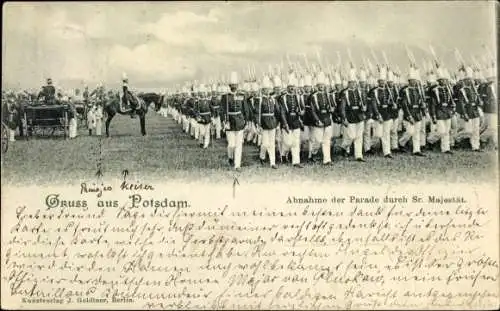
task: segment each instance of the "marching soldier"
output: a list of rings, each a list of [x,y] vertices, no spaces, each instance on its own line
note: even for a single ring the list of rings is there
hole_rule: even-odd
[[[390,91],[391,100],[394,104],[390,106],[390,114],[393,121],[390,131],[390,142],[391,152],[399,152],[398,130],[400,121],[400,113],[401,111],[399,93],[400,93],[398,87],[395,82],[397,78],[394,72],[388,68],[387,86]]]
[[[300,164],[300,133],[303,126],[302,122],[300,118],[304,114],[299,95],[296,92],[295,88],[298,81],[294,74],[290,74],[288,78],[288,84],[286,93],[280,96],[279,99],[282,135],[283,153],[286,158],[291,150],[291,158],[293,167],[302,168],[304,167]]]
[[[465,122],[465,132],[467,136],[469,136],[472,151],[480,152],[480,114],[479,109],[481,105],[480,98],[473,80],[473,71],[471,67],[467,67],[465,70],[465,76],[462,82],[461,87],[458,92],[458,110]]]
[[[372,147],[374,139],[373,135],[376,129],[376,125],[374,119],[373,98],[373,94],[378,87],[375,82],[375,78],[371,75],[369,83],[366,82],[366,74],[363,69],[360,73],[360,80],[359,85],[363,102],[367,103],[366,107],[365,116],[363,138],[363,146],[364,154],[368,155],[374,153]]]
[[[221,120],[220,115],[221,117],[221,108],[220,101],[222,93],[222,89],[221,86],[217,86],[216,84],[213,84],[212,87],[211,108],[213,124],[215,131],[215,136],[216,140],[221,138],[222,127]]]
[[[245,87],[247,96],[247,103],[249,112],[247,125],[246,142],[256,142],[257,134],[256,125],[255,127],[253,112],[255,108],[257,101],[257,90],[252,82],[247,82]]]
[[[408,86],[403,88],[400,95],[401,99],[401,104],[404,115],[404,122],[405,132],[399,141],[400,145],[404,146],[412,137],[413,155],[418,156],[425,156],[421,151],[420,137],[421,133],[420,127],[424,125],[423,119],[425,116],[425,108],[424,99],[421,95],[418,84],[418,74],[416,69],[411,65],[408,77]]]
[[[222,95],[221,101],[223,108],[223,112],[222,119],[225,125],[224,126],[228,143],[227,149],[228,161],[230,165],[234,166],[235,170],[239,171],[241,167],[241,163],[243,148],[243,133],[248,117],[248,110],[246,105],[244,93],[238,90],[238,78],[236,72],[231,72],[229,88],[230,86],[230,92]]]
[[[373,117],[377,122],[375,126],[375,137],[381,140],[383,155],[387,158],[393,158],[391,154],[390,133],[393,124],[393,120],[391,112],[391,109],[394,109],[395,103],[391,88],[389,88],[386,81],[388,72],[387,67],[380,67],[379,72],[378,87],[373,90],[373,94],[371,97],[372,102],[371,107],[373,111]]]
[[[323,72],[319,72],[316,77],[316,82],[317,90],[310,95],[309,100],[309,107],[310,105],[314,124],[311,135],[312,137],[312,154],[315,154],[321,144],[323,157],[323,165],[329,165],[332,163],[331,156],[331,151],[332,125],[331,114],[333,110],[329,101],[327,92],[326,91],[326,77]]]
[[[210,128],[212,120],[211,115],[212,114],[211,109],[211,100],[208,96],[206,87],[202,83],[199,87],[200,98],[198,99],[197,106],[197,111],[196,111],[198,123],[199,133],[199,139],[200,147],[204,149],[208,148],[210,141],[210,132],[211,134]]]
[[[267,153],[269,157],[271,168],[277,169],[275,161],[276,154],[275,149],[275,136],[278,123],[278,119],[279,113],[278,104],[273,96],[270,96],[271,88],[271,82],[268,76],[266,74],[262,81],[262,88],[261,90],[262,94],[257,99],[254,113],[256,126],[262,137],[259,158],[262,165],[264,165]]]
[[[351,67],[347,88],[343,93],[341,104],[341,115],[343,123],[345,127],[345,139],[343,140],[342,147],[344,150],[344,154],[349,154],[348,150],[354,141],[354,153],[356,161],[362,162],[366,162],[363,158],[362,150],[363,144],[364,121],[366,108],[365,103],[362,102],[361,92],[356,85],[356,76],[355,69]]]
[[[484,111],[486,129],[483,133],[481,138],[485,141],[491,138],[494,148],[497,149],[498,147],[498,133],[497,129],[498,123],[498,117],[497,113],[498,109],[498,103],[496,95],[495,72],[496,69],[494,65],[487,69],[487,82],[480,85],[479,89],[479,93],[481,97],[483,104],[483,113]]]
[[[304,114],[302,119],[304,127],[303,134],[303,140],[307,142],[308,160],[311,161],[313,160],[313,146],[312,135],[314,124],[314,118],[312,113],[310,97],[312,93],[312,77],[308,72],[304,77],[304,83],[303,94],[301,95],[304,106]]]
[[[432,120],[437,126],[438,133],[441,140],[441,152],[448,154],[454,154],[450,149],[451,120],[454,113],[454,106],[451,88],[449,87],[448,82],[449,77],[446,71],[442,68],[438,68],[437,73],[438,85],[433,90],[433,95],[431,98],[430,113]]]
[[[273,84],[273,91],[271,95],[276,103],[280,102],[279,101],[279,97],[281,96],[282,92],[282,83],[281,78],[277,75],[275,75],[272,80]],[[278,119],[278,125],[276,131],[275,138],[275,142],[277,146],[280,162],[283,162],[284,158],[283,148],[282,141],[282,131],[279,125],[280,119]],[[280,109],[279,105],[278,104],[278,109]]]
[[[182,121],[183,129],[186,134],[189,134],[189,127],[190,123],[189,116],[189,108],[188,103],[190,99],[189,95],[189,91],[187,87],[183,87],[183,89],[181,99],[181,117]]]

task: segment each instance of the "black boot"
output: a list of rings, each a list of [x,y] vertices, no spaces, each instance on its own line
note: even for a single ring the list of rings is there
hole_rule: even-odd
[[[92,136],[92,129],[89,129],[89,136]]]

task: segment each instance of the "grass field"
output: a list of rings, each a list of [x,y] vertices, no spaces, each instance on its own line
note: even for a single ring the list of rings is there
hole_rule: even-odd
[[[51,184],[63,182],[73,184],[96,180],[97,164],[101,156],[104,177],[121,178],[121,172],[126,169],[129,171],[129,180],[146,181],[175,179],[184,181],[227,182],[237,174],[239,180],[262,182],[272,182],[306,180],[341,182],[356,182],[370,184],[385,182],[396,184],[409,182],[422,183],[431,181],[476,183],[496,178],[496,151],[477,153],[459,149],[454,155],[444,155],[437,152],[428,152],[426,158],[414,157],[408,154],[397,154],[393,160],[386,159],[379,155],[366,157],[367,163],[360,163],[335,155],[333,166],[327,167],[317,164],[307,164],[304,169],[293,168],[286,164],[280,165],[279,170],[271,170],[268,166],[262,167],[257,159],[258,148],[249,144],[244,146],[242,172],[236,173],[227,165],[225,140],[217,141],[206,150],[201,149],[196,141],[183,132],[178,124],[169,117],[165,118],[151,111],[147,117],[147,136],[141,137],[139,127],[139,120],[124,116],[116,116],[111,125],[111,138],[89,137],[85,128],[79,129],[79,135],[76,139],[68,140],[60,138],[20,140],[9,144],[9,150],[2,158],[2,183],[22,185],[33,184]],[[99,157],[99,145],[101,140],[102,153]]]

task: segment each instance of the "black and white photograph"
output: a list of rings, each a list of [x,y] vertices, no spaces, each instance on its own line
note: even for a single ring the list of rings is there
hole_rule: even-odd
[[[2,103],[0,308],[8,310],[496,310],[500,309],[500,244],[498,140],[498,2],[484,1],[86,1],[5,2],[2,8]]]
[[[269,2],[77,3],[7,3],[3,8],[2,77],[2,176],[4,181],[18,184],[89,178],[99,173],[117,176],[124,170],[152,177],[219,180],[236,173],[250,180],[278,182],[283,179],[335,179],[364,182],[381,180],[398,182],[431,180],[472,181],[493,176],[498,144],[497,125],[495,11],[493,2],[399,2],[369,2],[322,2],[307,4],[299,2]]]

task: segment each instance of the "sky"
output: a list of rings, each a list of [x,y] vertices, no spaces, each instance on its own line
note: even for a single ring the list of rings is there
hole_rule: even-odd
[[[482,60],[488,50],[495,54],[495,1],[395,2],[354,2],[164,2],[160,3],[136,2],[86,2],[81,3],[39,2],[8,3],[3,5],[2,66],[2,87],[38,88],[50,76],[61,87],[79,87],[84,83],[92,87],[99,82],[118,88],[123,73],[127,74],[130,86],[140,88],[170,88],[187,81],[207,82],[229,76],[230,71],[237,70],[243,79],[249,66],[255,67],[258,74],[287,61],[298,62],[305,66],[305,54],[310,64],[319,59],[323,65],[339,63],[345,64],[350,53],[355,64],[360,65],[364,57],[383,61],[382,53],[403,72],[407,71],[408,61],[405,45],[413,52],[418,62],[430,59],[429,44],[433,47],[441,61],[451,67],[456,67],[454,48],[458,49],[467,61],[475,57]]]

